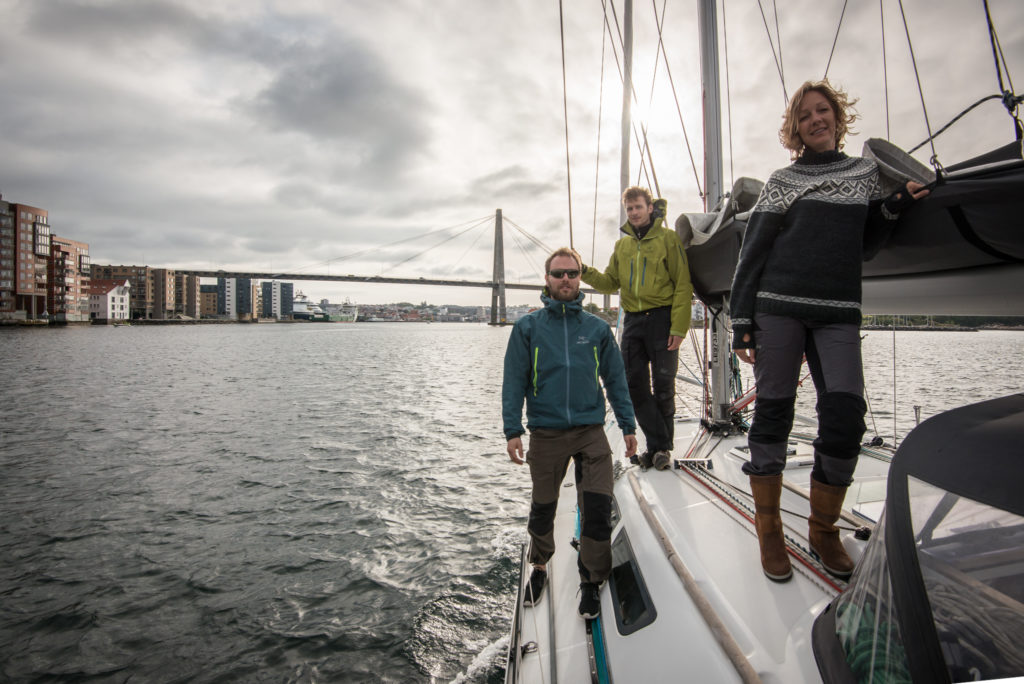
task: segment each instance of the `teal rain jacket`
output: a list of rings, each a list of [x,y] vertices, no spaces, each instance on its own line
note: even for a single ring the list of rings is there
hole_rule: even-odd
[[[522,405],[526,399],[527,428],[567,429],[571,427],[605,424],[605,393],[624,434],[635,434],[636,428],[633,408],[630,400],[622,357],[608,324],[582,309],[583,294],[570,303],[549,298],[546,291],[541,297],[545,306],[517,320],[510,337],[505,357],[502,394],[503,426],[506,440],[523,434]]]

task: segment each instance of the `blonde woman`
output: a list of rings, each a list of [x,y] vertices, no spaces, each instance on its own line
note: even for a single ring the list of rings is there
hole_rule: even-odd
[[[792,153],[793,164],[773,173],[764,187],[748,223],[733,283],[730,303],[733,326],[733,349],[742,360],[753,364],[758,397],[748,438],[750,460],[743,469],[749,475],[756,508],[756,523],[763,571],[772,581],[787,581],[792,575],[779,512],[782,478],[802,358],[806,356],[817,394],[818,428],[811,479],[809,543],[828,573],[847,578],[854,568],[835,526],[854,471],[865,426],[865,406],[860,347],[861,263],[875,252],[894,227],[900,210],[929,193],[922,185],[910,181],[903,190],[884,199],[880,194],[879,173],[874,160],[847,156],[842,150],[844,139],[857,116],[846,93],[824,81],[804,83],[792,97],[783,118],[779,141]]]

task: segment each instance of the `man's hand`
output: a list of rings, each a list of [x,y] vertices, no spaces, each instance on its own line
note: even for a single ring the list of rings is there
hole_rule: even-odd
[[[631,434],[632,435],[624,435],[624,439],[626,447],[625,459],[628,459],[635,455],[638,447],[636,436]]]
[[[684,338],[682,336],[670,335],[668,339],[668,343],[667,350],[671,351],[679,349]]]
[[[756,353],[754,348],[737,348],[733,350],[741,360],[749,364],[755,364]],[[745,334],[743,338],[743,342],[750,342],[750,334]]]
[[[507,447],[507,451],[512,461],[517,464],[522,465],[525,461],[522,441],[520,437],[516,436],[508,440]],[[634,449],[635,447],[635,438],[634,440]]]

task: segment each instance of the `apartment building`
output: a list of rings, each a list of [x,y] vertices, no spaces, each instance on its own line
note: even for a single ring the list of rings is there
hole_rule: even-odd
[[[217,285],[218,298],[217,305],[217,315],[236,320],[248,320],[258,316],[261,293],[257,283],[248,278],[218,278]]]
[[[15,215],[14,210],[9,203],[3,201],[0,195],[0,319],[14,317],[15,288],[14,286],[16,269],[15,244]]]
[[[290,318],[293,312],[294,292],[294,284],[275,281],[261,283],[262,305],[260,309],[260,316],[267,318]]]
[[[175,295],[175,280],[176,274],[174,270],[161,268],[154,268],[149,270],[148,278],[151,280],[153,298],[152,303],[152,318],[161,319],[170,319],[174,317],[176,304]]]
[[[200,299],[201,303],[200,312],[200,317],[205,318],[212,318],[218,316],[218,303],[219,299],[218,290],[218,285],[210,284],[202,284],[200,287]]]
[[[90,320],[90,269],[89,244],[51,235],[51,257],[48,263],[47,276],[48,281],[47,296],[47,308],[51,320],[62,322],[81,322]]]
[[[180,315],[198,319],[202,314],[200,283],[201,279],[197,276],[177,273],[174,277],[174,309],[175,315]]]
[[[23,204],[6,202],[0,196],[0,318],[23,319],[38,319],[47,317],[48,266],[51,255],[51,237],[47,210]]]

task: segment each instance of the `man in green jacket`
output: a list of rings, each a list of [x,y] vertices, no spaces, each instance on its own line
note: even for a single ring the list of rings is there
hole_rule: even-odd
[[[516,464],[524,463],[522,414],[524,399],[530,436],[525,460],[530,467],[532,490],[528,529],[531,540],[529,558],[534,567],[524,599],[525,605],[536,605],[546,583],[546,565],[555,550],[553,530],[557,500],[570,459],[576,460],[575,476],[581,528],[578,565],[581,582],[580,616],[591,620],[600,612],[599,586],[610,574],[612,563],[610,542],[613,477],[611,449],[604,431],[606,394],[624,436],[627,458],[636,453],[635,421],[620,353],[607,322],[583,310],[580,289],[581,259],[572,248],[559,248],[547,259],[543,307],[520,319],[512,329],[505,357],[502,396],[503,423],[509,457]]]
[[[621,347],[630,393],[637,420],[646,440],[646,449],[638,462],[644,467],[669,468],[674,437],[675,381],[678,365],[678,349],[689,328],[693,290],[686,255],[677,234],[665,224],[667,202],[662,199],[654,200],[648,188],[633,186],[624,191],[623,202],[628,219],[621,229],[624,236],[619,239],[605,271],[589,266],[583,266],[582,280],[602,293],[611,294],[619,292],[621,305],[625,313]]]

